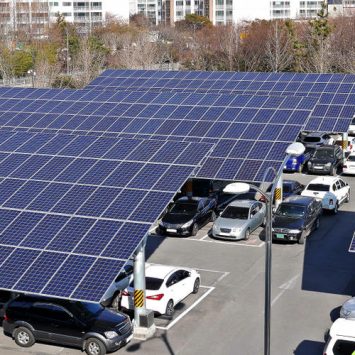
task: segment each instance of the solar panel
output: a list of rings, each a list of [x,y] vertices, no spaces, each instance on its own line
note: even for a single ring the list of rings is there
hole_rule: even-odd
[[[105,136],[125,138],[144,138],[148,140],[132,153],[133,158],[137,155],[144,159],[153,154],[160,154],[161,151],[156,152],[162,143],[153,140],[214,143],[216,148],[210,157],[224,161],[239,159],[246,160],[248,151],[238,150],[239,145],[248,146],[250,141],[270,141],[270,152],[255,150],[254,158],[256,162],[248,176],[248,180],[255,182],[262,178],[261,168],[268,164],[274,164],[283,160],[285,146],[294,141],[307,120],[310,113],[317,101],[315,98],[241,95],[166,93],[157,94],[151,103],[138,103],[146,94],[141,92],[131,92],[120,101],[115,97],[104,103],[97,101],[83,101],[88,92],[83,90],[71,93],[77,97],[81,97],[79,101],[72,101],[68,96],[64,102],[72,109],[79,102],[77,114],[63,112],[60,100],[37,99],[33,102],[40,102],[34,117],[32,113],[26,111],[28,106],[21,112],[9,110],[0,114],[0,124],[4,127],[17,129],[36,130],[40,129],[44,132],[56,132],[80,134],[93,137],[78,138],[62,151],[64,155],[85,151],[88,157],[100,156],[106,150],[108,158],[113,154],[123,154],[129,143],[118,143],[111,147],[113,141],[102,139],[101,146],[90,147],[91,142],[97,136]],[[197,177],[238,180],[244,177],[241,167],[236,164],[233,177],[231,169],[225,176],[225,169],[210,168],[216,160],[206,159],[204,163],[205,167],[196,173]],[[187,155],[178,157],[179,149],[168,149],[170,159],[176,158],[180,164],[190,164],[192,157]],[[83,102],[87,102],[92,113],[92,103],[96,110],[92,115],[83,113]],[[201,160],[205,154],[203,150],[195,149],[193,153]],[[53,169],[53,174],[69,158],[65,157]],[[221,150],[219,145],[224,146],[229,141],[230,152]],[[105,112],[99,116],[100,106],[105,106]],[[27,118],[18,119],[18,115],[27,114]],[[22,99],[9,99],[14,104]],[[275,141],[279,141],[284,144],[280,147]],[[276,149],[278,154],[269,155]],[[55,111],[59,104],[61,110]],[[227,163],[230,168],[233,162]]]
[[[99,302],[122,267],[132,255],[154,222],[200,163],[201,158],[208,154],[212,144],[188,142],[149,141],[121,138],[112,139],[88,136],[0,131],[0,288],[22,292],[94,302]],[[180,151],[178,155],[168,154],[172,149]],[[155,145],[148,149],[147,143]]]
[[[327,74],[293,73],[273,73],[221,72],[218,76],[218,80],[215,80],[216,72],[196,72],[193,78],[182,76],[181,72],[171,71],[159,72],[140,70],[110,70],[104,72],[86,87],[89,89],[112,90],[129,90],[186,92],[195,93],[199,92],[265,95],[285,95],[308,96],[320,98],[320,103],[326,106],[325,112],[320,114],[322,107],[315,105],[316,114],[312,114],[309,121],[303,129],[317,131],[336,131],[340,132],[348,130],[346,117],[353,117],[355,113],[355,74]],[[339,120],[333,125],[321,122],[325,116]]]

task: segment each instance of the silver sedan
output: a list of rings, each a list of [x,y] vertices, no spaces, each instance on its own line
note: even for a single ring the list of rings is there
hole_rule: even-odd
[[[253,200],[235,200],[227,206],[216,220],[212,229],[212,237],[220,239],[227,239],[232,240],[249,239],[250,233],[264,223],[266,210],[265,204],[261,202]]]

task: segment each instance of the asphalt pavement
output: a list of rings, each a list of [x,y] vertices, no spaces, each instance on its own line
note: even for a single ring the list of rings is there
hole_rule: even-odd
[[[148,262],[193,267],[200,270],[202,287],[198,294],[190,296],[179,306],[173,319],[160,318],[155,320],[158,327],[155,337],[145,342],[133,341],[116,353],[127,354],[135,353],[147,355],[166,354],[198,355],[199,354],[254,355],[263,353],[264,295],[264,278],[265,256],[264,243],[260,238],[260,229],[254,232],[248,241],[230,242],[215,241],[207,236],[210,225],[206,225],[196,237],[182,238],[151,236],[148,241],[147,250]],[[355,294],[355,254],[349,254],[348,249],[354,229],[355,205],[355,177],[343,177],[350,185],[353,192],[350,203],[342,205],[337,215],[322,215],[320,228],[307,239],[305,245],[289,243],[272,243],[272,289],[271,354],[276,355],[321,355],[324,343],[324,333],[338,316],[340,306],[350,296]],[[40,344],[35,344],[31,349],[18,348],[11,339],[0,334],[0,355],[29,354],[80,354],[79,350]],[[297,180],[302,183],[306,183],[315,177],[301,174],[285,174],[284,178]]]

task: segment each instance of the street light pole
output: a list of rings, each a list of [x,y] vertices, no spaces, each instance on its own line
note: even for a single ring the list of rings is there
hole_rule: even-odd
[[[252,188],[261,194],[264,198],[266,202],[266,215],[265,238],[265,285],[264,308],[264,355],[270,355],[271,335],[271,281],[272,259],[272,204],[273,198],[277,184],[281,177],[283,170],[283,168],[290,156],[299,156],[303,154],[306,148],[300,143],[296,142],[288,146],[286,150],[286,156],[279,171],[272,167],[269,167],[264,174],[261,185],[265,182],[270,170],[272,170],[275,176],[273,180],[270,195],[266,194],[262,189],[254,185],[245,183],[232,183],[226,186],[223,191],[227,193],[233,193],[235,194],[248,192]]]

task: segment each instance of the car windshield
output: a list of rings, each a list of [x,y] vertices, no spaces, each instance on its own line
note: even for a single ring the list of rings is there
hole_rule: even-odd
[[[315,191],[328,192],[330,190],[330,186],[329,185],[321,184],[309,184],[307,188],[307,190]]]
[[[80,318],[85,319],[89,319],[95,317],[96,315],[104,310],[104,307],[99,304],[95,303],[77,302],[71,302],[71,307],[67,307],[71,310],[75,312],[72,312],[78,314]]]
[[[276,213],[276,215],[294,218],[302,217],[305,213],[306,208],[305,207],[305,206],[296,205],[281,203],[281,204],[277,210]]]
[[[333,150],[325,149],[320,149],[322,150],[317,150],[314,155],[315,158],[320,159],[324,159],[333,158],[334,156],[334,152]]]
[[[249,212],[249,208],[232,206],[229,206],[222,212],[221,217],[225,218],[236,219],[248,219]]]
[[[187,202],[185,203],[181,202],[175,203],[172,207],[169,212],[171,213],[180,214],[191,214],[196,212],[197,210],[198,203],[193,201],[191,202]]]
[[[321,141],[321,138],[319,137],[308,136],[304,138],[304,142],[316,143]]]
[[[147,290],[159,290],[164,280],[159,278],[150,277],[146,277],[145,279],[146,287]],[[133,287],[134,289],[134,280],[130,283],[130,287]]]
[[[355,161],[355,154],[354,156],[350,155],[347,160],[353,162]]]

